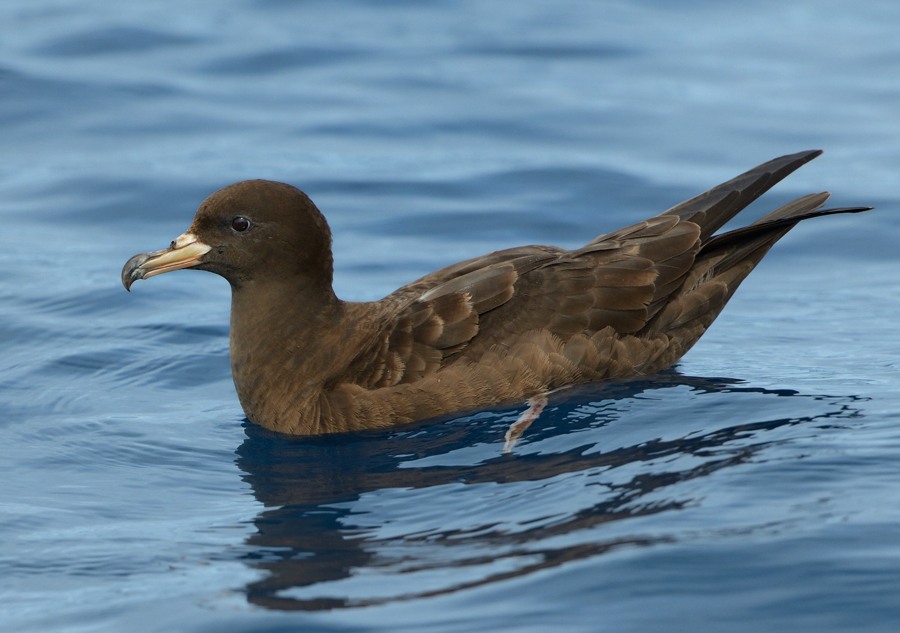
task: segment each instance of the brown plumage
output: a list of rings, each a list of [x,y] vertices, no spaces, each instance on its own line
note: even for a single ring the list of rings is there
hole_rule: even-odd
[[[134,256],[121,273],[126,289],[136,280],[178,268],[193,267],[223,275],[232,285],[231,362],[237,393],[249,419],[270,429],[291,434],[312,434],[382,427],[485,406],[513,402],[574,383],[650,374],[673,365],[701,337],[739,285],[776,241],[801,220],[819,215],[860,211],[864,208],[818,210],[829,194],[813,194],[794,201],[741,229],[714,236],[719,228],[761,194],[821,152],[809,151],[775,159],[646,221],[598,237],[581,248],[571,251],[549,246],[527,246],[500,251],[443,268],[401,288],[378,302],[356,303],[338,300],[332,289],[331,235],[323,216],[305,194],[290,185],[262,180],[240,182],[213,193],[200,207],[190,229],[165,250]]]

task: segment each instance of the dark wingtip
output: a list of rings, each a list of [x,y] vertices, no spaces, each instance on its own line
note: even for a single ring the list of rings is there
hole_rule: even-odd
[[[846,213],[856,213],[874,210],[875,206],[857,206],[853,207],[844,207],[824,209],[816,213],[819,215],[828,215]]]
[[[786,162],[794,166],[789,170],[792,172],[801,166],[823,154],[825,150],[819,149],[808,149],[775,158],[762,165],[767,165]]]
[[[789,164],[779,166],[786,171],[778,177],[778,181],[785,177],[803,165],[813,160],[825,152],[821,149],[809,149],[783,156],[769,161],[769,164],[778,163],[787,163]]]

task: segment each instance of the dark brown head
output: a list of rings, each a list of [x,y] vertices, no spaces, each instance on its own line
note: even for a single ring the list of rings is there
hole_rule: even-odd
[[[288,280],[330,292],[333,268],[330,231],[324,218],[308,196],[295,187],[282,183],[263,180],[251,180],[232,184],[210,195],[201,205],[188,231],[173,241],[168,249],[136,255],[127,262],[122,272],[123,285],[128,290],[134,281],[181,268],[196,268],[216,273],[227,279],[235,289],[251,283]]]

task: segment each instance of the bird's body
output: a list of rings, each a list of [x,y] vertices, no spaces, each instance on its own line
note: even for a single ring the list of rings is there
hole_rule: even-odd
[[[775,159],[644,222],[600,236],[576,250],[534,245],[501,251],[443,268],[403,287],[378,302],[360,303],[340,301],[333,292],[330,233],[323,217],[303,192],[282,183],[247,181],[228,186],[207,198],[189,230],[166,250],[131,258],[122,273],[126,287],[139,278],[187,266],[218,272],[232,284],[231,363],[237,392],[248,419],[278,432],[312,434],[384,427],[464,410],[517,401],[575,383],[650,374],[673,365],[701,337],[739,285],[771,246],[800,220],[819,215],[863,209],[818,210],[829,195],[815,194],[793,201],[747,227],[715,236],[715,231],[774,184],[821,152],[811,151]]]

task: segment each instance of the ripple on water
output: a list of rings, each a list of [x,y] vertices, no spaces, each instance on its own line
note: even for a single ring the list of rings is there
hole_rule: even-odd
[[[831,517],[832,507],[820,501],[822,473],[812,464],[808,477],[786,476],[786,469],[797,468],[797,452],[816,443],[824,425],[832,431],[851,424],[862,403],[852,397],[806,395],[795,392],[742,387],[732,381],[683,378],[674,374],[654,380],[595,385],[559,393],[515,449],[515,457],[501,455],[503,428],[517,417],[514,411],[480,412],[477,425],[470,417],[384,434],[362,434],[338,443],[328,439],[285,441],[250,426],[238,463],[257,497],[268,509],[257,517],[259,532],[250,542],[256,547],[283,551],[281,558],[252,564],[271,576],[251,589],[254,601],[275,608],[313,609],[381,604],[450,593],[520,577],[627,548],[644,548],[667,543],[695,543],[812,528],[818,519]],[[322,544],[310,551],[296,535],[322,531],[323,521],[332,526],[334,560],[324,562]],[[296,583],[301,566],[324,564],[336,574],[330,582]],[[752,478],[754,485],[719,493],[721,485]],[[760,496],[760,485],[772,493]],[[365,574],[352,573],[362,564]],[[502,518],[492,510],[504,507]]]
[[[139,53],[176,46],[183,46],[197,42],[198,38],[180,35],[170,30],[162,30],[128,26],[117,26],[88,29],[62,36],[58,34],[46,42],[33,48],[34,53],[51,57],[92,56],[101,56],[128,53]]]

